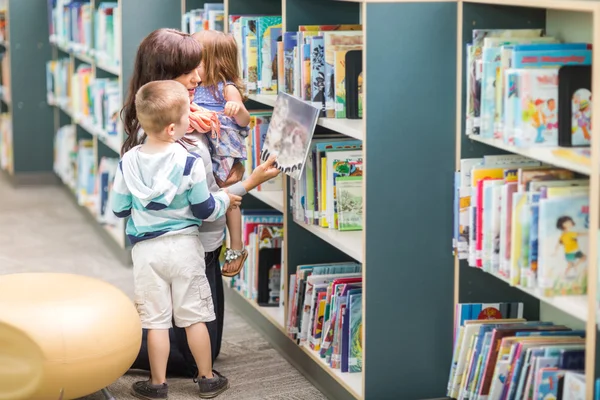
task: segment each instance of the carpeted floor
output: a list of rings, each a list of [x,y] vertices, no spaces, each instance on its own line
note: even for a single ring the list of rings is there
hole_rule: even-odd
[[[131,269],[120,263],[90,225],[62,187],[38,187],[14,189],[8,184],[4,176],[0,174],[0,274],[27,272],[65,272],[82,274],[102,279],[118,287],[131,297],[133,293]],[[231,308],[226,308],[224,340],[215,368],[230,378],[231,388],[218,398],[222,399],[257,400],[261,399],[300,400],[318,400],[326,398],[271,347],[265,339]],[[172,379],[170,383],[170,400],[198,399],[197,388],[191,380]],[[117,400],[135,399],[129,393],[130,384],[141,377],[145,378],[146,374],[133,373],[125,375],[108,388]],[[102,400],[103,396],[96,394],[84,398],[88,400]]]

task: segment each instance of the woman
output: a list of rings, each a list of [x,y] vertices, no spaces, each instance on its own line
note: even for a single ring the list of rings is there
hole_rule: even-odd
[[[121,114],[128,137],[124,142],[123,152],[143,142],[145,135],[140,130],[134,103],[135,95],[140,87],[151,81],[173,79],[183,84],[188,90],[191,102],[200,80],[197,70],[201,60],[201,45],[189,35],[172,29],[160,29],[151,33],[141,42],[137,52],[133,73],[130,83],[127,97]],[[217,320],[207,324],[211,340],[213,362],[219,354],[222,337],[224,310],[223,285],[219,261],[219,257],[225,231],[225,217],[211,223],[204,223],[200,229],[200,237],[205,249],[206,274],[210,283]],[[168,374],[190,377],[196,376],[196,367],[187,343],[184,329],[170,328],[171,348],[168,367]],[[272,161],[261,165],[245,180],[233,185],[227,189],[232,193],[242,196],[259,185],[278,175],[279,171],[273,167]],[[199,153],[205,166],[209,188],[212,192],[220,190],[214,178],[208,140],[205,135],[195,135],[196,139],[184,138],[186,145],[195,147],[194,152]],[[146,345],[146,332],[144,332],[141,351],[131,368],[149,370]],[[230,177],[239,181],[243,174],[243,168],[236,168]],[[240,258],[231,262],[241,262]],[[237,265],[230,265],[234,270]]]

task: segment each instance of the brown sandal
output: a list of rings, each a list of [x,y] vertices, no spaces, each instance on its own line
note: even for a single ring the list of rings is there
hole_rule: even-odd
[[[244,266],[246,260],[248,256],[248,252],[245,249],[239,250],[226,249],[225,254],[225,266],[231,262],[236,260],[241,257],[241,261],[238,268],[234,271],[226,272],[222,269],[222,275],[226,277],[233,277],[239,274]]]

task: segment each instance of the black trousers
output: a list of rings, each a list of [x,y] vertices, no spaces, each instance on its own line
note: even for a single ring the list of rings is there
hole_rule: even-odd
[[[206,273],[211,289],[216,316],[216,320],[206,324],[211,342],[212,358],[214,362],[220,352],[222,337],[224,317],[224,291],[219,258],[221,249],[220,248],[212,252],[205,253]],[[195,377],[197,373],[197,367],[188,345],[185,329],[176,327],[173,323],[173,327],[169,331],[171,349],[167,366],[167,376],[190,377]],[[147,330],[144,329],[140,351],[131,368],[150,371],[150,367],[147,344]]]

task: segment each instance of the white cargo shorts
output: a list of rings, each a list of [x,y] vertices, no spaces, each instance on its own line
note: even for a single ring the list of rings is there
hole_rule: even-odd
[[[206,276],[204,250],[198,235],[175,235],[161,236],[136,243],[132,250],[134,280],[135,302],[144,329],[171,329],[173,318],[176,326],[184,328],[200,322],[209,322],[215,320],[214,308],[210,286]]]

